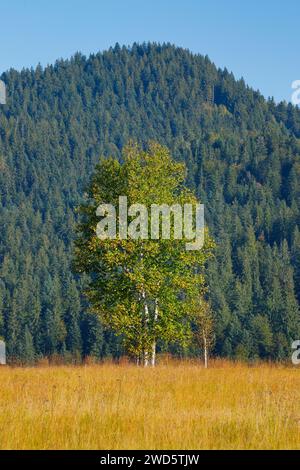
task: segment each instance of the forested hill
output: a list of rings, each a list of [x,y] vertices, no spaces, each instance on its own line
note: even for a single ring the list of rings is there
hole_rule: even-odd
[[[218,70],[209,59],[170,45],[145,44],[128,48],[116,46],[108,51],[86,57],[78,53],[68,61],[59,60],[54,65],[18,72],[12,70],[2,75],[8,91],[8,104],[0,107],[0,335],[6,339],[10,356],[30,361],[39,356],[60,353],[67,356],[120,354],[120,345],[111,333],[104,332],[98,319],[90,313],[80,296],[79,281],[71,273],[71,243],[74,236],[75,208],[82,199],[84,188],[100,155],[113,155],[121,159],[121,148],[130,138],[142,142],[153,139],[169,147],[175,159],[186,161],[188,172],[187,185],[192,186],[206,206],[206,220],[217,242],[216,259],[208,265],[208,280],[215,319],[216,337],[215,354],[234,357],[251,358],[261,357],[284,358],[291,354],[291,340],[300,338],[299,313],[300,289],[300,112],[293,106],[268,101],[225,70]],[[167,348],[182,353],[175,345],[159,345],[163,350]],[[196,353],[192,346],[186,353]]]

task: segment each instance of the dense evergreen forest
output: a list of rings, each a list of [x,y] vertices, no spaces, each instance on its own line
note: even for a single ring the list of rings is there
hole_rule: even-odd
[[[215,259],[208,263],[207,277],[216,333],[214,355],[247,359],[264,358],[283,359],[291,355],[291,341],[300,338],[300,183],[300,112],[296,107],[264,98],[226,70],[217,69],[209,59],[170,45],[134,44],[131,48],[117,46],[107,51],[86,57],[78,53],[69,60],[59,60],[53,65],[3,73],[1,78],[7,85],[8,104],[0,107],[0,335],[6,339],[9,358],[29,362],[46,355],[61,354],[66,358],[117,356],[122,353],[120,343],[111,332],[105,331],[97,317],[90,312],[80,290],[85,281],[72,274],[72,241],[75,236],[76,208],[82,201],[87,184],[100,155],[112,155],[122,160],[122,148],[131,138],[142,143],[152,139],[168,147],[176,160],[185,162],[188,170],[187,183],[205,204],[206,221],[217,244]],[[159,348],[181,354],[197,354],[195,346],[183,351],[175,344],[161,344]]]

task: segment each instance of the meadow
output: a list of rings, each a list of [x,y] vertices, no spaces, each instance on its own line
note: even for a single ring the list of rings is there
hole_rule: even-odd
[[[4,367],[0,367],[0,449],[300,449],[300,371],[295,367],[268,364],[252,365],[222,361],[211,362],[210,369],[204,369],[200,363],[165,361],[153,369],[137,367],[128,363],[72,366]]]

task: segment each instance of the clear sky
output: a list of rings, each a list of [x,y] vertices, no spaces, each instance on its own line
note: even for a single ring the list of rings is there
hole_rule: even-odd
[[[12,67],[19,69],[53,62],[58,58],[68,58],[78,50],[86,54],[106,49],[117,42],[123,45],[146,41],[169,42],[189,49],[196,53],[207,54],[216,65],[222,68],[226,66],[238,78],[243,77],[249,85],[259,90],[266,96],[273,96],[278,101],[284,99],[290,102],[292,81],[300,79],[300,0],[138,0],[0,0],[0,73]]]

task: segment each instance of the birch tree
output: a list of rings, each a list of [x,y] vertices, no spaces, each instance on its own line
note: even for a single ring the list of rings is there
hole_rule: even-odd
[[[171,217],[171,223],[169,239],[162,237],[160,231],[152,240],[150,213],[142,214],[143,207],[183,205],[187,203],[194,204],[198,203],[197,199],[184,185],[186,174],[184,165],[173,161],[167,149],[153,142],[145,152],[134,143],[124,149],[122,164],[113,158],[102,159],[97,166],[86,195],[86,202],[79,208],[80,220],[78,227],[78,237],[75,244],[75,268],[80,273],[90,274],[90,281],[86,292],[92,311],[100,316],[104,324],[122,337],[128,353],[136,358],[137,362],[154,366],[156,358],[157,340],[186,344],[191,338],[191,302],[198,291],[195,287],[205,290],[204,265],[210,255],[213,243],[209,237],[205,237],[205,246],[200,250],[186,250],[187,238],[177,239],[174,227],[175,216]],[[98,223],[97,208],[101,203],[111,204],[117,207],[120,202],[120,196],[127,196],[128,206],[134,205],[140,209],[138,218],[134,216],[128,211],[127,230],[119,220],[115,239],[99,239],[96,232]],[[131,235],[137,230],[144,235],[134,239]]]
[[[201,293],[198,298],[196,297],[193,302],[194,308],[194,314],[193,314],[195,326],[196,328],[194,333],[198,344],[200,348],[203,353],[204,367],[208,369],[209,354],[213,345],[214,341],[213,326],[213,320],[211,308],[208,302],[204,299]]]

